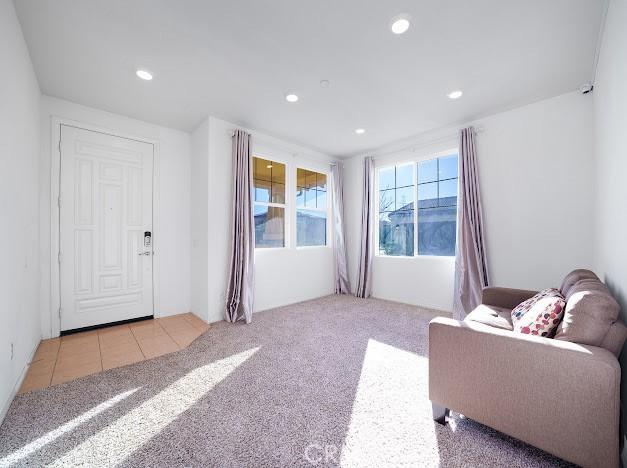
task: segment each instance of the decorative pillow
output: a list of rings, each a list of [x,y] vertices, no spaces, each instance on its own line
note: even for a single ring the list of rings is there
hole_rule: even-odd
[[[564,297],[560,295],[548,296],[542,298],[535,302],[527,312],[519,319],[514,327],[514,331],[526,334],[536,335],[551,338],[555,333],[562,319],[566,303]]]
[[[541,291],[531,298],[524,301],[514,308],[511,313],[512,320],[512,324],[515,328],[517,323],[526,313],[530,311],[533,306],[539,301],[544,298],[549,297],[559,297],[564,298],[558,289],[554,288],[548,288]]]

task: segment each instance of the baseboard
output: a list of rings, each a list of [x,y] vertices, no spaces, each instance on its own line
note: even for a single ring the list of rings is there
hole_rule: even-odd
[[[23,382],[41,340],[37,340],[17,380],[13,388],[6,401],[4,402],[0,411],[0,425],[2,424],[10,406],[17,393]]]

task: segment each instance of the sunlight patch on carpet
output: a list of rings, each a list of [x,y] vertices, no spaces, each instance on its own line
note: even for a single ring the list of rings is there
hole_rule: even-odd
[[[427,383],[428,361],[425,357],[370,339],[367,348],[352,410],[349,427],[341,455],[340,464],[344,467],[379,466],[438,466],[440,460],[434,425],[431,415],[431,406],[427,396]]]
[[[137,391],[139,387],[131,390],[124,392],[98,405],[66,423],[31,442],[23,447],[0,460],[0,467],[7,467],[12,465],[25,458],[31,454],[54,441],[63,435],[69,432],[108,409]]]
[[[85,464],[91,466],[115,466],[125,459],[203,397],[207,393],[259,350],[259,348],[254,348],[195,369],[179,379],[154,396],[86,440],[50,465],[59,467]]]

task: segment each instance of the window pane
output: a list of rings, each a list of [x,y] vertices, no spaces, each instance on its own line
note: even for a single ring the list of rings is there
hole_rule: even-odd
[[[273,182],[272,185],[272,201],[273,203],[277,203],[284,204],[285,202],[285,185],[280,183]]]
[[[304,207],[305,205],[305,191],[304,187],[297,187],[296,196],[296,207]]]
[[[444,207],[424,209],[420,209],[418,215],[418,252],[420,255],[455,256],[456,236],[456,225],[457,209],[455,205],[451,207]]]
[[[317,208],[321,208],[322,209],[326,208],[327,204],[327,192],[318,190],[317,193]]]
[[[396,168],[396,187],[402,187],[409,186],[413,185],[413,175],[414,167],[413,163],[408,165],[398,166]]]
[[[327,230],[326,225],[326,212],[299,209],[297,212],[297,246],[322,246],[326,245],[326,234]]]
[[[309,188],[305,190],[305,206],[309,208],[315,208],[316,206],[316,190],[313,188]]]
[[[379,251],[381,255],[400,256],[414,256],[414,210],[408,210],[406,211],[399,211],[388,213],[381,213],[379,221]]]
[[[418,186],[418,204],[419,208],[429,208],[438,206],[438,183],[436,182],[430,183],[422,184]]]
[[[270,200],[271,187],[271,183],[267,181],[259,180],[255,180],[254,185],[255,201],[260,202],[269,202]]]
[[[255,204],[254,209],[255,237],[255,247],[284,247],[285,243],[285,217],[284,208],[278,207],[271,207],[264,205]]]
[[[457,196],[457,183],[458,179],[452,179],[439,182],[439,190],[440,206],[448,206],[456,204]]]
[[[412,185],[407,187],[396,189],[396,210],[409,210],[413,209],[413,201],[414,197],[413,193],[414,189]]]
[[[277,182],[283,184],[285,184],[285,164],[280,163],[276,162],[272,162],[271,164],[272,166],[271,170],[272,180],[273,182]]]
[[[394,166],[389,168],[379,169],[379,190],[385,190],[395,188],[395,170]]]
[[[309,189],[315,189],[316,185],[316,173],[309,171],[307,171],[306,180],[306,188]]]
[[[258,157],[254,157],[253,172],[253,178],[256,179],[268,181],[271,181],[271,171],[273,163],[271,161]]]
[[[456,178],[458,177],[458,158],[456,154],[454,155],[446,156],[439,158],[439,180],[445,179]]]
[[[422,183],[431,182],[437,181],[438,175],[437,159],[432,159],[418,163],[418,183]]]
[[[301,187],[305,187],[306,185],[306,179],[307,173],[310,172],[304,169],[298,168],[297,168],[297,186]]]
[[[379,200],[380,198],[379,207],[379,211],[382,212],[395,211],[395,190],[383,190],[379,192]]]
[[[327,177],[325,174],[317,173],[317,183],[316,185],[318,190],[321,190],[326,191],[327,189]]]

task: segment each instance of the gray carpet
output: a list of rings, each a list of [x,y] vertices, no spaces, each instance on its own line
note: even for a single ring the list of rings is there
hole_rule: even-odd
[[[383,301],[332,296],[256,314],[252,325],[218,323],[186,350],[16,397],[0,430],[0,465],[101,466],[373,466],[567,466],[554,457],[457,415],[446,428],[431,421],[427,389],[427,324],[437,312]]]

